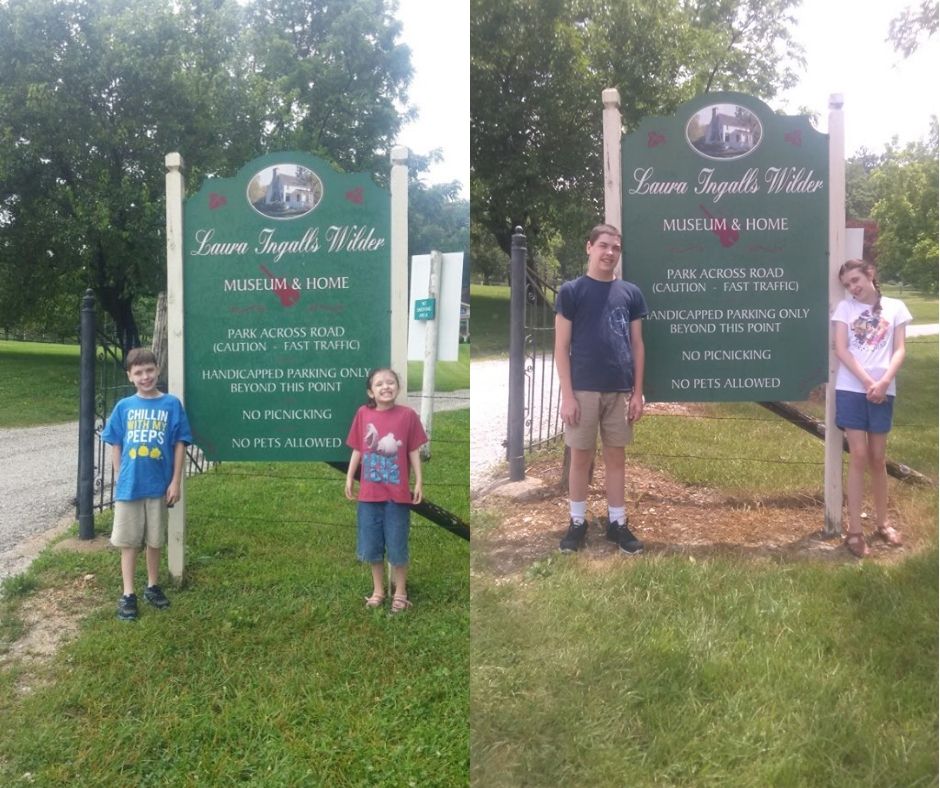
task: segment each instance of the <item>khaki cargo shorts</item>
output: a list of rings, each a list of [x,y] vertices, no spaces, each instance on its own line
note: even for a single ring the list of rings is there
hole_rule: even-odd
[[[565,424],[565,442],[570,448],[595,451],[598,431],[600,431],[602,446],[623,447],[631,443],[633,439],[632,425],[628,418],[628,407],[632,392],[609,392],[575,391],[574,395],[580,410],[579,423],[574,426]]]
[[[110,541],[115,547],[140,549],[145,546],[153,548],[162,548],[165,542],[167,514],[167,505],[164,497],[155,497],[126,501],[115,501],[113,527]]]

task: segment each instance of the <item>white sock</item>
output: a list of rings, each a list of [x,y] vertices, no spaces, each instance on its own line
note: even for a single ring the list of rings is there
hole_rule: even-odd
[[[611,523],[618,522],[616,523],[624,524],[625,520],[625,506],[617,507],[612,507],[608,505],[608,518]]]
[[[584,522],[586,518],[587,502],[583,501],[577,502],[573,501],[569,501],[569,507],[571,519],[576,523]]]

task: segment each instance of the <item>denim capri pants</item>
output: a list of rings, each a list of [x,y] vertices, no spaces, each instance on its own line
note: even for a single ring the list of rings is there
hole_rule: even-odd
[[[861,430],[870,433],[888,433],[892,427],[894,396],[888,396],[885,402],[877,404],[868,401],[865,394],[856,392],[841,390],[836,390],[836,426],[842,430],[849,429]]]
[[[400,566],[408,564],[409,558],[408,543],[410,512],[410,505],[391,501],[381,502],[369,502],[359,501],[357,508],[357,557],[362,561],[372,563],[381,562],[387,553],[388,560],[391,565]]]

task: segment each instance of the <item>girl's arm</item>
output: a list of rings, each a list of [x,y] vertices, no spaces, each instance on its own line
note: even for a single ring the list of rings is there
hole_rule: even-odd
[[[896,375],[905,359],[906,351],[906,323],[894,328],[893,350],[889,366],[880,380],[876,381],[868,391],[868,399],[873,402],[878,403],[885,401],[889,385]]]
[[[875,382],[861,366],[858,361],[852,354],[849,348],[848,335],[848,325],[839,321],[833,321],[835,325],[835,351],[839,360],[862,384],[867,391],[871,389]]]
[[[420,447],[408,452],[409,463],[414,472],[415,479],[412,500],[413,505],[421,502],[423,498],[423,488],[422,471],[420,451]]]
[[[355,500],[356,496],[353,490],[355,474],[361,459],[361,451],[353,449],[347,472],[345,488],[345,496],[351,500]]]
[[[181,482],[184,464],[186,449],[186,444],[179,440],[174,446],[174,454],[173,473],[171,481],[166,492],[166,503],[171,506],[180,500],[181,494]]]

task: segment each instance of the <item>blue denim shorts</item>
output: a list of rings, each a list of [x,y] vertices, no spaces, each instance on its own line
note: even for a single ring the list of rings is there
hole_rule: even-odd
[[[357,555],[360,561],[373,563],[382,561],[387,553],[389,563],[395,566],[407,565],[409,561],[408,540],[410,520],[410,505],[390,501],[386,502],[367,502],[359,501],[357,508]]]
[[[887,396],[885,403],[875,404],[867,400],[866,395],[862,393],[840,390],[836,390],[836,425],[841,429],[851,429],[864,431],[870,433],[886,433],[891,430],[893,415],[894,396]]]

